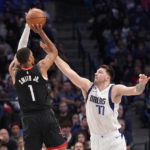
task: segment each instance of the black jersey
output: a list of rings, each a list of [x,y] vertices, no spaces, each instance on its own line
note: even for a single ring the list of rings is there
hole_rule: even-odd
[[[18,68],[16,72],[15,81],[15,86],[17,93],[20,106],[23,113],[31,113],[35,111],[38,111],[50,108],[51,107],[49,93],[47,85],[47,80],[46,80],[43,78],[39,68],[38,65],[36,65],[27,69],[19,68]]]

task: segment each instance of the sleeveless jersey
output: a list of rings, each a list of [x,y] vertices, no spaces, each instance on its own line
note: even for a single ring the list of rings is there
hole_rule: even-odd
[[[89,90],[87,95],[86,104],[86,112],[87,120],[89,127],[91,133],[98,135],[105,135],[117,130],[118,129],[121,127],[117,119],[118,115],[118,112],[119,104],[116,104],[112,103],[111,96],[111,91],[113,84],[110,84],[107,88],[102,91],[101,91],[93,84]]]
[[[28,69],[24,69],[18,68],[16,72],[15,81],[15,86],[17,93],[20,106],[23,113],[31,113],[33,112],[42,110],[47,109],[51,107],[49,93],[47,85],[48,81],[43,78],[39,68],[38,65],[36,65]]]

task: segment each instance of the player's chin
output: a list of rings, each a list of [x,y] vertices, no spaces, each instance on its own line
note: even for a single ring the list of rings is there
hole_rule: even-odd
[[[97,79],[94,79],[94,80],[95,85],[98,81]]]

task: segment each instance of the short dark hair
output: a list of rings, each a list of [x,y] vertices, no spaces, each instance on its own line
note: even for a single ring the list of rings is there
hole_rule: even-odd
[[[17,59],[20,64],[24,64],[27,63],[28,59],[29,59],[30,53],[31,50],[29,48],[25,47],[20,49],[19,49],[16,54],[16,57]]]
[[[70,127],[70,129],[72,125],[71,121],[67,120],[63,121],[60,125],[62,129],[63,128]]]
[[[113,68],[111,67],[113,66],[103,64],[103,65],[100,66],[100,68],[104,68],[109,75],[111,79],[111,83],[113,81],[115,76],[115,72]]]

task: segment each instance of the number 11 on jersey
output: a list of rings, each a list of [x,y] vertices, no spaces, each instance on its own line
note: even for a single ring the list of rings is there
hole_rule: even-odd
[[[32,100],[35,101],[35,98],[32,85],[28,85],[29,88],[31,93]]]

